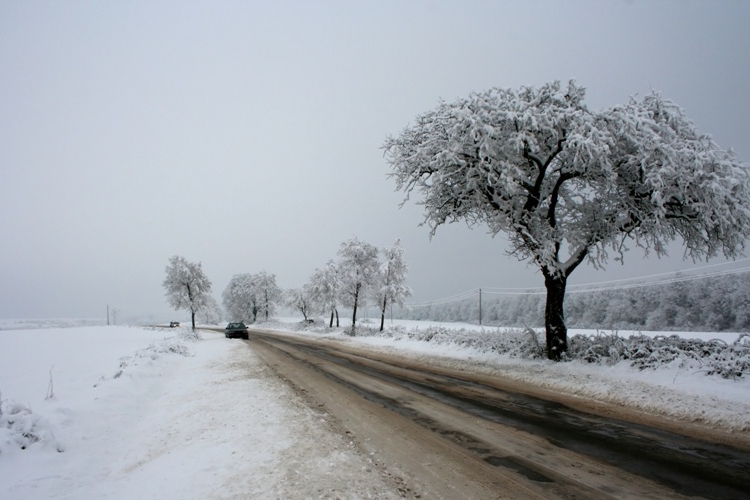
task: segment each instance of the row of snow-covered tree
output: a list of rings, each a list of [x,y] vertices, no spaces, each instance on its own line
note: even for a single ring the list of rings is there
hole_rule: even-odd
[[[411,295],[411,291],[405,284],[408,268],[404,259],[400,240],[396,240],[393,246],[379,250],[371,244],[360,241],[355,237],[341,244],[337,260],[330,260],[321,268],[316,269],[307,282],[300,288],[289,289],[284,294],[284,305],[301,313],[306,321],[311,313],[331,314],[329,326],[333,326],[334,319],[339,327],[338,306],[352,310],[352,332],[356,324],[357,312],[368,303],[376,304],[381,314],[380,330],[383,329],[385,312],[390,305],[394,304],[403,306],[404,299]]]
[[[191,315],[192,329],[195,331],[196,315],[200,314],[204,322],[213,324],[219,322],[225,315],[235,320],[256,320],[260,313],[267,319],[273,312],[274,305],[282,292],[275,283],[275,276],[264,272],[253,274],[238,274],[233,277],[223,294],[223,298],[226,314],[221,308],[212,295],[212,283],[202,269],[202,263],[187,261],[184,257],[176,255],[169,259],[169,265],[165,268],[166,276],[163,284],[169,304],[176,310],[187,310]]]
[[[564,305],[566,324],[576,328],[596,328],[609,330],[626,329],[636,329],[654,331],[750,331],[750,274],[743,273],[699,279],[679,280],[666,284],[609,290],[601,290],[582,293],[568,293]],[[486,325],[544,327],[545,296],[540,294],[504,296],[484,295],[482,302],[482,323]],[[446,304],[427,305],[398,311],[399,316],[406,319],[445,321],[479,322],[479,295],[475,297]]]
[[[223,312],[211,294],[211,282],[203,272],[201,263],[192,263],[179,256],[172,257],[166,269],[167,276],[163,284],[170,304],[175,310],[190,310],[194,330],[196,314],[201,314],[207,323],[216,323],[224,316],[231,321],[241,321],[252,323],[262,319],[267,321],[275,312],[278,305],[300,312],[306,322],[311,314],[330,314],[330,325],[339,324],[338,310],[339,306],[352,310],[352,332],[355,326],[358,310],[370,302],[376,304],[381,312],[381,331],[387,308],[392,305],[402,305],[405,298],[411,295],[411,291],[405,284],[407,267],[399,239],[392,247],[380,249],[355,237],[341,244],[337,260],[329,260],[324,267],[317,269],[302,287],[283,290],[277,285],[275,275],[264,271],[255,274],[243,273],[234,275],[222,294]]]

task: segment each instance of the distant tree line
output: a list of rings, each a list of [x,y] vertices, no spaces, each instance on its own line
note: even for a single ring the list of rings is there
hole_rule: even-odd
[[[342,306],[352,311],[352,326],[350,333],[354,333],[358,311],[369,302],[377,305],[381,316],[381,331],[384,324],[385,312],[391,305],[402,306],[404,299],[411,295],[411,290],[405,284],[408,267],[403,257],[403,250],[398,239],[391,247],[380,249],[355,237],[342,243],[338,252],[338,260],[329,260],[324,267],[315,270],[308,282],[299,288],[282,289],[277,285],[275,275],[267,272],[235,274],[222,294],[223,310],[211,295],[211,283],[202,270],[200,262],[192,263],[180,256],[172,256],[166,269],[167,277],[163,283],[170,305],[176,310],[187,309],[191,313],[193,330],[197,313],[207,323],[217,323],[224,317],[229,320],[251,323],[270,320],[279,305],[301,313],[305,322],[311,314],[330,314],[330,326],[339,325],[338,307]]]
[[[565,322],[573,328],[602,329],[608,330],[627,329],[658,331],[750,331],[750,274],[742,273],[656,285],[568,294],[564,304]],[[544,327],[545,295],[485,296],[482,301],[482,323],[493,326]],[[394,315],[404,319],[479,323],[479,296],[451,303],[421,306],[394,311]]]

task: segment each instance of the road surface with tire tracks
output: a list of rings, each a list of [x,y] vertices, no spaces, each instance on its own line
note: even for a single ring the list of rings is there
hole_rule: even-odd
[[[564,398],[541,398],[496,377],[430,365],[347,342],[252,329],[248,345],[316,409],[332,416],[340,432],[345,433],[397,482],[406,498],[560,498],[579,499],[628,498],[673,498],[750,499],[750,450],[743,441],[739,447],[702,440],[634,421],[609,418],[566,404]]]

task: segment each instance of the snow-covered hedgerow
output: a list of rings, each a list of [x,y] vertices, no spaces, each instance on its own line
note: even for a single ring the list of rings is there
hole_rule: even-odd
[[[676,335],[650,337],[641,335],[624,338],[615,334],[600,334],[595,336],[577,335],[571,336],[568,358],[588,362],[602,364],[614,364],[624,360],[639,369],[654,369],[672,363],[679,363],[679,367],[684,367],[704,372],[708,375],[719,375],[725,378],[735,378],[750,374],[750,334],[741,334],[737,340],[730,344],[720,340],[686,339]]]
[[[523,358],[538,358],[543,357],[544,353],[543,339],[539,333],[531,329],[489,329],[481,331],[462,329],[450,329],[439,326],[432,326],[422,329],[407,329],[395,326],[380,332],[375,329],[357,328],[357,336],[379,336],[388,338],[405,339],[429,342],[437,344],[452,344],[464,347],[470,347],[482,352],[489,352]]]
[[[721,340],[686,339],[677,335],[661,335],[653,337],[642,335],[622,337],[615,332],[611,334],[601,333],[592,336],[579,334],[569,337],[569,349],[562,360],[605,365],[627,363],[640,370],[655,369],[676,363],[679,367],[726,378],[750,377],[750,334],[743,333],[732,344]],[[495,353],[513,358],[546,359],[544,331],[540,329],[523,328],[488,328],[481,331],[461,328],[453,329],[440,326],[430,326],[423,328],[407,328],[397,325],[391,326],[380,332],[378,328],[361,325],[356,330],[356,336],[376,337],[427,342],[439,345],[451,345],[474,349],[483,353]],[[293,327],[297,331],[305,331],[322,334],[328,334],[341,330],[329,328],[325,325],[301,322]]]
[[[676,335],[650,337],[641,335],[624,338],[615,333],[611,334],[600,333],[594,336],[576,334],[570,338],[568,351],[564,360],[609,365],[625,362],[641,370],[654,369],[677,362],[680,367],[728,378],[750,376],[750,334],[743,334],[731,344],[718,340],[687,339]],[[531,329],[488,329],[481,331],[461,329],[449,329],[437,326],[411,330],[396,326],[379,333],[376,329],[361,328],[356,331],[358,336],[379,336],[389,338],[413,340],[472,348],[482,352],[490,352],[517,358],[544,358],[544,334]]]
[[[0,454],[5,454],[14,449],[26,449],[33,445],[49,446],[59,452],[65,451],[63,446],[56,441],[53,431],[47,420],[32,411],[28,406],[8,400],[3,400],[0,392]]]

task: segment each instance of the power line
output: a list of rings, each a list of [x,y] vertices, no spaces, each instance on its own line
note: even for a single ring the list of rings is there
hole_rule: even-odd
[[[621,290],[647,287],[673,283],[691,281],[721,276],[750,272],[750,267],[744,267],[738,269],[712,272],[698,275],[684,276],[676,276],[673,278],[644,282],[628,283],[610,286],[601,286],[610,283],[616,283],[626,281],[631,281],[634,279],[620,280],[613,280],[609,282],[592,283],[586,288],[580,288],[576,289],[571,286],[567,288],[566,294],[583,293],[589,293],[599,291]],[[546,294],[546,288],[537,288],[517,289],[525,291],[490,291],[483,287],[483,291],[488,294],[517,296],[520,295],[542,295]],[[661,273],[664,275],[677,273]]]
[[[448,297],[437,299],[430,301],[419,303],[409,303],[405,305],[413,307],[420,307],[430,305],[436,305],[453,302],[467,298],[473,296],[477,292],[478,288],[476,288],[454,295]]]
[[[655,286],[673,283],[684,282],[750,272],[750,266],[734,269],[694,275],[680,276],[680,274],[689,273],[711,268],[750,261],[750,257],[736,261],[707,265],[685,271],[676,271],[660,273],[637,277],[574,285],[570,285],[566,293],[588,293],[598,291],[622,290]],[[546,289],[542,287],[509,287],[505,288],[497,287],[481,287],[482,292],[487,294],[516,296],[521,295],[541,295],[546,294]],[[454,295],[430,301],[419,303],[408,303],[409,307],[420,307],[432,305],[438,305],[455,302],[474,296],[481,289],[477,287]],[[662,276],[674,276],[670,278],[651,281],[641,281]],[[640,281],[633,283],[627,282]]]
[[[699,280],[713,277],[745,273],[750,272],[750,267],[746,267],[734,270],[716,271],[716,272],[690,276],[680,276],[670,279],[659,280],[651,282],[637,283],[607,287],[603,287],[578,290],[571,290],[567,293],[587,293],[597,291],[603,291],[623,289],[641,288],[666,284]]]
[[[576,287],[595,286],[597,285],[614,283],[631,281],[646,280],[655,277],[700,271],[704,269],[750,261],[750,257],[733,261],[707,265],[687,270],[666,272],[630,278],[626,278],[601,282],[595,282],[575,285],[571,285],[567,288]]]

